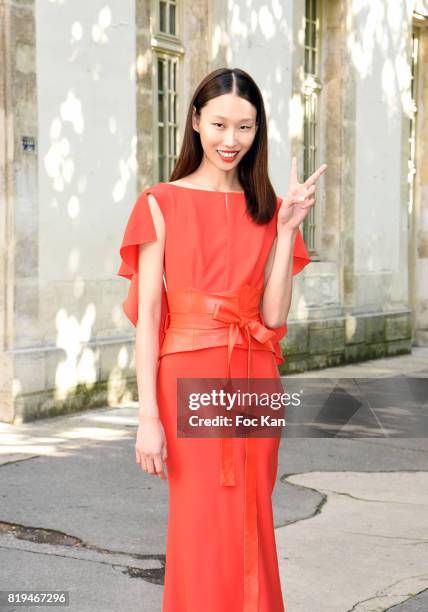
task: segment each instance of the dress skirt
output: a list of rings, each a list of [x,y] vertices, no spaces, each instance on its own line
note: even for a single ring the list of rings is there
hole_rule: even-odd
[[[160,360],[157,380],[159,413],[166,435],[168,457],[166,461],[168,474],[169,498],[165,579],[162,612],[243,612],[244,490],[245,438],[233,438],[236,480],[236,486],[226,487],[219,485],[220,438],[177,438],[177,378],[224,378],[227,348],[221,346],[164,355]],[[258,612],[284,612],[278,565],[271,500],[277,474],[279,437],[254,438],[257,456],[257,516],[259,556],[259,587]],[[261,378],[279,378],[278,370],[273,354],[265,351],[252,351],[253,371]],[[247,375],[247,349],[235,346],[231,361],[231,377],[244,379]]]

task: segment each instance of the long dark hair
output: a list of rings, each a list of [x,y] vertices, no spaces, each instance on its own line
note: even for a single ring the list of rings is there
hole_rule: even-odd
[[[258,224],[268,223],[273,217],[276,210],[276,195],[269,178],[268,167],[267,121],[261,92],[255,82],[249,74],[239,68],[219,68],[208,74],[197,87],[189,106],[181,150],[169,180],[174,181],[184,177],[196,170],[202,161],[203,153],[199,132],[195,131],[192,124],[192,112],[194,106],[198,115],[203,107],[213,98],[228,93],[233,93],[249,101],[257,110],[256,122],[258,126],[252,145],[238,165],[238,177],[245,193],[247,209],[250,216]]]

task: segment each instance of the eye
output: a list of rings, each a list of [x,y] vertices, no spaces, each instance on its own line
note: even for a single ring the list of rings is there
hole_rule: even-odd
[[[247,129],[247,130],[251,129],[252,126],[241,126],[241,128]],[[212,123],[212,125],[217,126],[221,126],[224,124],[220,123]]]

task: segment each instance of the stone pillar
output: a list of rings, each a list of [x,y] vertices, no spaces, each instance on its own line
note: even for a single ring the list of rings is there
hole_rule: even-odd
[[[420,28],[417,80],[416,86],[417,94],[416,144],[415,159],[416,170],[414,186],[415,187],[411,220],[410,268],[409,272],[411,280],[410,297],[413,309],[414,342],[418,346],[428,346],[428,340],[428,68],[428,0],[420,0],[415,3],[414,10],[414,25]]]
[[[0,0],[0,55],[2,63],[0,74],[0,151],[0,238],[1,242],[0,281],[2,288],[0,295],[1,344],[0,353],[0,420],[8,422],[19,422],[22,418],[22,408],[19,397],[26,378],[37,375],[37,363],[24,374],[21,370],[27,349],[37,337],[38,285],[38,205],[37,114],[36,60],[34,0]]]

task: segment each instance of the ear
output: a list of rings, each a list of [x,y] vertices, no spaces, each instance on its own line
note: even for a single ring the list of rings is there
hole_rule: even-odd
[[[195,131],[199,132],[199,119],[200,119],[197,113],[196,108],[197,107],[193,106],[192,113],[192,126]]]

